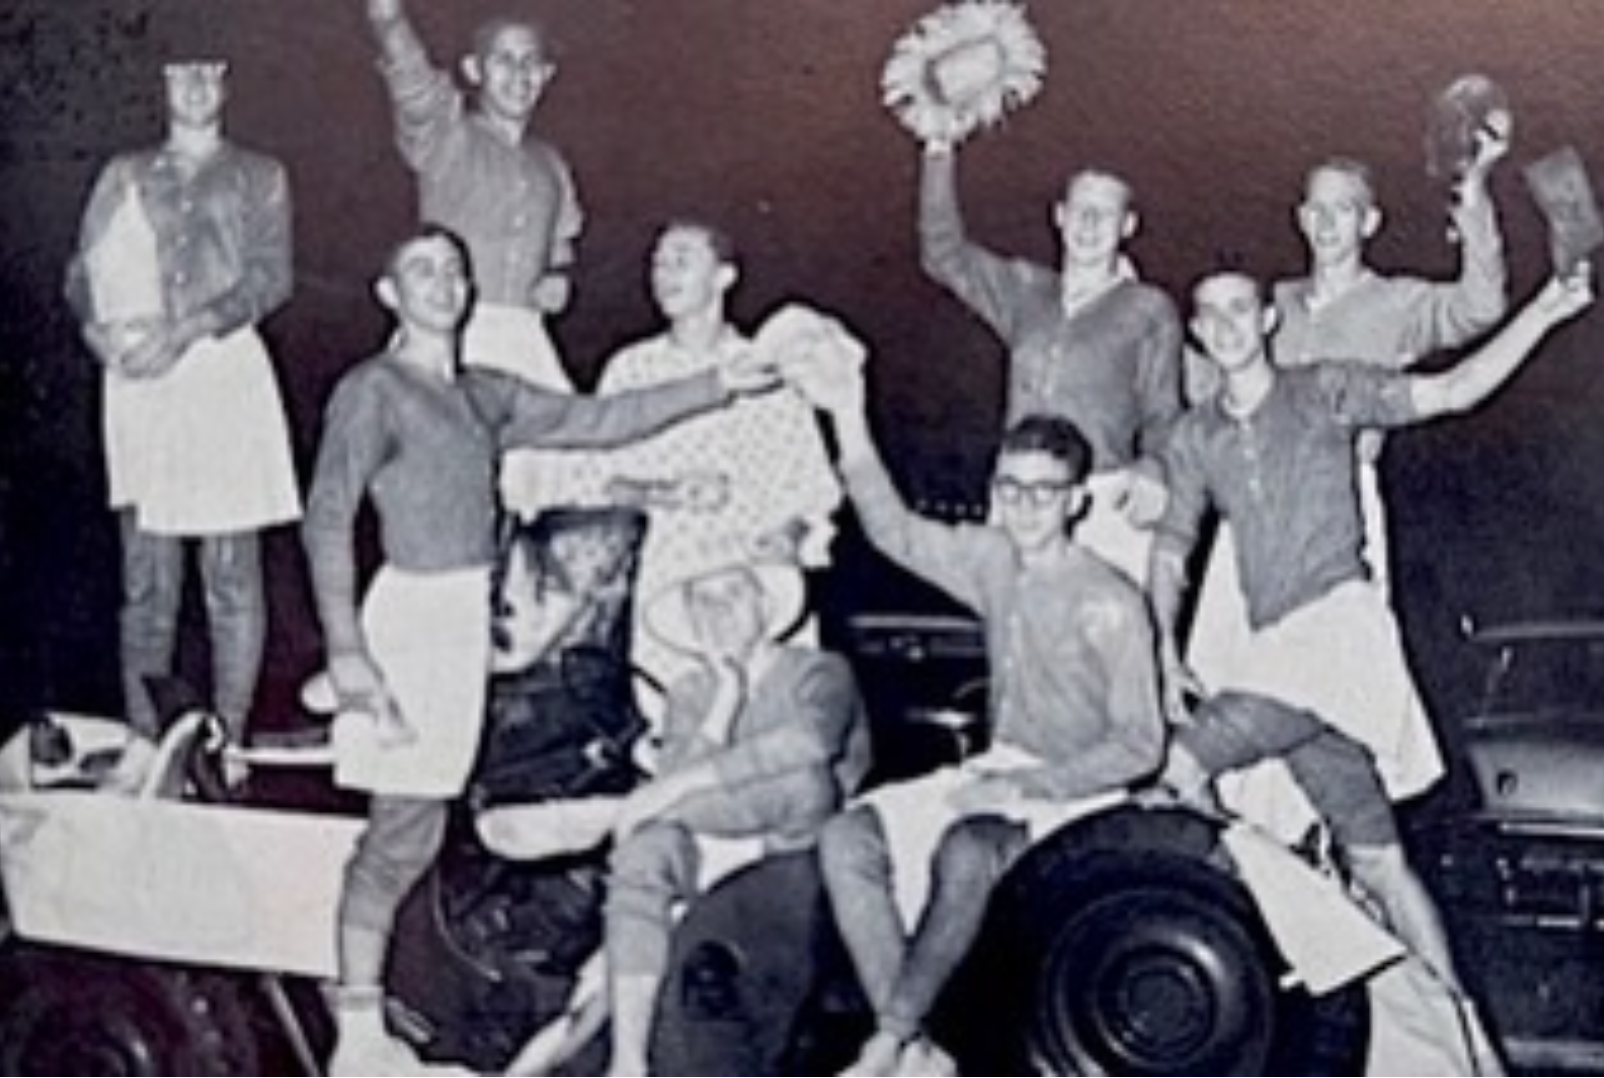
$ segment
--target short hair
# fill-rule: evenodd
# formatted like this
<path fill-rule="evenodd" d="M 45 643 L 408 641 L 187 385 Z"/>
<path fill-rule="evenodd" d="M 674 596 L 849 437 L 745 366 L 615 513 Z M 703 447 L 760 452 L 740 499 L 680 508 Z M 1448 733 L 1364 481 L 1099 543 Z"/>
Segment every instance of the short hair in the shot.
<path fill-rule="evenodd" d="M 1061 461 L 1067 466 L 1070 481 L 1077 484 L 1083 481 L 1090 472 L 1092 453 L 1090 445 L 1076 424 L 1064 416 L 1038 413 L 1024 416 L 1011 425 L 1002 436 L 998 450 L 998 457 L 1014 454 L 1041 453 Z"/>
<path fill-rule="evenodd" d="M 472 55 L 482 58 L 487 56 L 502 33 L 510 29 L 524 29 L 529 31 L 538 43 L 542 57 L 548 64 L 555 61 L 555 49 L 541 22 L 531 16 L 514 16 L 502 15 L 492 17 L 481 23 L 474 30 L 471 41 Z"/>
<path fill-rule="evenodd" d="M 1240 265 L 1226 265 L 1222 264 L 1213 267 L 1198 275 L 1194 280 L 1188 294 L 1195 298 L 1198 292 L 1207 284 L 1218 279 L 1234 278 L 1246 281 L 1252 285 L 1256 296 L 1262 303 L 1268 299 L 1264 282 L 1257 276 Z"/>
<path fill-rule="evenodd" d="M 677 217 L 669 220 L 658 232 L 657 240 L 674 231 L 687 231 L 696 233 L 704 237 L 717 262 L 724 265 L 738 265 L 739 255 L 733 238 L 724 230 L 701 219 L 689 217 Z"/>
<path fill-rule="evenodd" d="M 1121 192 L 1126 212 L 1134 212 L 1136 208 L 1135 190 L 1130 182 L 1116 173 L 1096 167 L 1087 167 L 1076 171 L 1067 178 L 1063 186 L 1061 197 L 1063 201 L 1067 201 L 1072 190 L 1080 181 L 1095 181 L 1109 184 Z"/>
<path fill-rule="evenodd" d="M 1365 205 L 1371 207 L 1377 205 L 1376 190 L 1372 169 L 1363 162 L 1349 156 L 1334 156 L 1322 160 L 1307 170 L 1305 177 L 1305 193 L 1318 173 L 1332 172 L 1349 177 L 1357 184 L 1361 191 Z"/>
<path fill-rule="evenodd" d="M 416 230 L 393 246 L 383 264 L 383 276 L 390 279 L 395 276 L 404 253 L 417 244 L 434 240 L 443 240 L 455 249 L 462 261 L 470 281 L 473 279 L 471 254 L 467 244 L 456 232 L 435 222 L 424 222 Z"/>

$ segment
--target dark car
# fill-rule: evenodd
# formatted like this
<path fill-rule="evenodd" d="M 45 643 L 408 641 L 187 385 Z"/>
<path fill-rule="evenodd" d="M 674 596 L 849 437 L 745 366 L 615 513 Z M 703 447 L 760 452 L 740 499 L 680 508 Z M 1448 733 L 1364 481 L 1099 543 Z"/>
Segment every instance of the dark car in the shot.
<path fill-rule="evenodd" d="M 1570 619 L 1509 623 L 1475 629 L 1466 638 L 1483 671 L 1474 706 L 1443 729 L 1454 763 L 1448 797 L 1420 834 L 1427 870 L 1440 894 L 1464 974 L 1480 998 L 1513 1066 L 1529 1073 L 1600 1073 L 1604 1062 L 1604 736 L 1604 620 Z"/>

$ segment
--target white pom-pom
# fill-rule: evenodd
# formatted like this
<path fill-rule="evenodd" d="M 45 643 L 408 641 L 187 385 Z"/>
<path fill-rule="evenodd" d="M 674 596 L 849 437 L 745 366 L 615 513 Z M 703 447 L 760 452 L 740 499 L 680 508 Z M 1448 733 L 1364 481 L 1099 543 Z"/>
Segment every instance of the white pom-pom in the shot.
<path fill-rule="evenodd" d="M 945 5 L 923 17 L 895 43 L 881 76 L 882 100 L 908 130 L 922 140 L 958 141 L 980 128 L 995 125 L 1009 112 L 1028 103 L 1040 92 L 1046 67 L 1046 51 L 1019 4 L 1004 0 L 966 0 Z"/>

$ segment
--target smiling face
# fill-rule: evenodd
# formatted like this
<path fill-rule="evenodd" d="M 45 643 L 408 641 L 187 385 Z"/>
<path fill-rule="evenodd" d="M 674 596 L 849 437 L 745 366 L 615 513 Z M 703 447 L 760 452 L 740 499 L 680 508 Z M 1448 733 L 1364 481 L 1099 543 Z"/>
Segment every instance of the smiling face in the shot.
<path fill-rule="evenodd" d="M 478 87 L 480 107 L 493 117 L 515 123 L 526 123 L 535 110 L 546 87 L 555 73 L 555 65 L 546 56 L 545 44 L 539 31 L 530 24 L 510 21 L 489 26 L 478 36 L 475 52 L 464 60 L 464 71 L 470 83 Z"/>
<path fill-rule="evenodd" d="M 1237 273 L 1222 273 L 1204 279 L 1194 290 L 1194 313 L 1190 323 L 1192 332 L 1207 355 L 1226 373 L 1241 371 L 1258 362 L 1268 362 L 1264 343 L 1274 316 L 1263 301 L 1259 284 L 1253 278 Z"/>
<path fill-rule="evenodd" d="M 1298 224 L 1315 266 L 1337 265 L 1360 260 L 1365 244 L 1379 226 L 1379 215 L 1369 181 L 1359 168 L 1333 164 L 1318 167 L 1311 172 L 1306 183 L 1304 198 L 1298 209 Z"/>
<path fill-rule="evenodd" d="M 1064 199 L 1056 205 L 1054 213 L 1066 265 L 1087 268 L 1108 268 L 1114 265 L 1123 243 L 1135 229 L 1135 218 L 1130 206 L 1130 190 L 1120 179 L 1104 173 L 1086 172 L 1073 177 L 1066 189 Z"/>
<path fill-rule="evenodd" d="M 427 234 L 407 241 L 397 249 L 377 289 L 381 301 L 393 311 L 405 327 L 435 334 L 454 334 L 468 312 L 472 289 L 466 258 L 461 246 L 450 237 L 439 234 Z"/>
<path fill-rule="evenodd" d="M 650 267 L 650 285 L 653 298 L 663 316 L 671 323 L 711 309 L 721 309 L 725 296 L 736 280 L 736 269 L 718 252 L 712 233 L 693 224 L 672 225 L 662 233 L 653 250 Z"/>
<path fill-rule="evenodd" d="M 1071 519 L 1080 508 L 1081 490 L 1075 481 L 1069 463 L 1042 450 L 1009 450 L 1000 455 L 994 470 L 990 489 L 991 519 L 1006 532 L 1020 550 L 1027 553 L 1039 551 L 1065 538 Z"/>
<path fill-rule="evenodd" d="M 163 69 L 169 122 L 175 127 L 194 130 L 208 129 L 218 126 L 227 97 L 227 64 L 219 61 L 185 61 L 165 64 Z"/>

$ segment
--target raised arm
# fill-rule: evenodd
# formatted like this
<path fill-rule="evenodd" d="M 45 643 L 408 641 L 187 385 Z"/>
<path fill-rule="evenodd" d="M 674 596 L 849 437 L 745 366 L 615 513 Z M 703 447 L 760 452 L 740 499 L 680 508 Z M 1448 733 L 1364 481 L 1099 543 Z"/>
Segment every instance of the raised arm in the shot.
<path fill-rule="evenodd" d="M 870 429 L 863 367 L 866 351 L 837 321 L 818 315 L 818 330 L 800 348 L 795 361 L 782 364 L 788 380 L 805 398 L 832 418 L 836 436 L 839 472 L 865 534 L 877 551 L 972 607 L 980 598 L 976 583 L 984 555 L 978 547 L 988 541 L 979 529 L 928 519 L 911 510 L 897 490 L 882 459 Z"/>
<path fill-rule="evenodd" d="M 1014 318 L 1014 299 L 1021 287 L 1022 265 L 992 252 L 969 240 L 958 202 L 956 153 L 950 145 L 931 142 L 922 152 L 918 228 L 922 269 L 928 277 L 948 290 L 999 334 L 1009 336 Z"/>
<path fill-rule="evenodd" d="M 1408 381 L 1411 405 L 1418 420 L 1471 410 L 1501 388 L 1533 353 L 1538 343 L 1557 325 L 1568 320 L 1590 306 L 1594 298 L 1590 265 L 1584 263 L 1568 276 L 1552 279 L 1495 335 L 1480 348 L 1448 370 L 1437 374 L 1411 376 Z"/>
<path fill-rule="evenodd" d="M 1461 263 L 1458 278 L 1434 282 L 1417 278 L 1399 278 L 1401 313 L 1406 320 L 1405 336 L 1399 343 L 1405 356 L 1412 360 L 1440 350 L 1465 344 L 1495 325 L 1508 312 L 1507 273 L 1503 238 L 1495 206 L 1488 188 L 1488 177 L 1494 163 L 1507 149 L 1507 140 L 1490 144 L 1484 140 L 1484 151 L 1458 188 L 1458 200 L 1450 212 L 1459 241 Z"/>
<path fill-rule="evenodd" d="M 437 69 L 431 61 L 400 0 L 367 0 L 368 17 L 379 49 L 379 66 L 385 80 L 394 113 L 396 142 L 400 152 L 411 167 L 418 170 L 436 150 L 463 109 L 462 96 L 445 71 Z"/>

